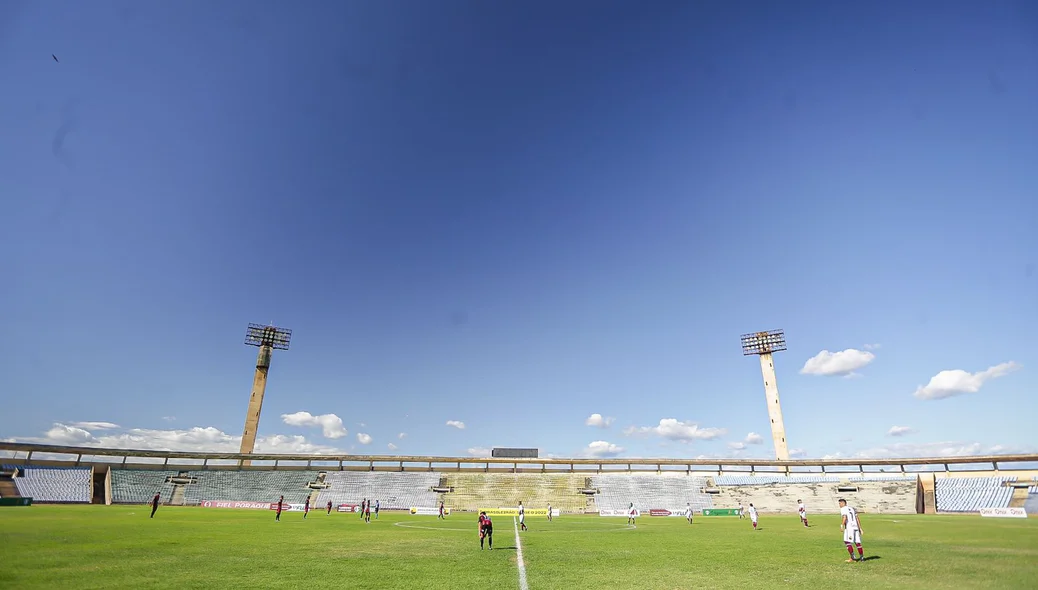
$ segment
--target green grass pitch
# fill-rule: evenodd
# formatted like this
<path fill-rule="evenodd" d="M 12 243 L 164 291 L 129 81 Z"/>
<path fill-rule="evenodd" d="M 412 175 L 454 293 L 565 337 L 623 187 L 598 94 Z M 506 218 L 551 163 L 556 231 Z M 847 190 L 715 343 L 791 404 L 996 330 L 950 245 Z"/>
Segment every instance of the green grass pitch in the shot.
<path fill-rule="evenodd" d="M 479 551 L 474 514 L 456 513 L 443 522 L 429 516 L 384 513 L 367 525 L 355 514 L 312 512 L 305 522 L 301 513 L 285 512 L 279 524 L 270 511 L 164 507 L 150 520 L 147 506 L 37 506 L 0 509 L 0 588 L 135 588 L 221 589 L 234 588 L 520 588 L 513 518 L 495 517 L 495 551 Z M 698 517 L 690 527 L 683 518 L 643 516 L 634 530 L 626 527 L 624 518 L 563 515 L 550 524 L 542 517 L 528 518 L 529 531 L 520 536 L 529 589 L 814 588 L 999 588 L 1038 588 L 1038 522 L 1033 519 L 988 519 L 977 516 L 892 516 L 863 514 L 865 563 L 847 564 L 837 516 L 812 515 L 810 529 L 802 528 L 796 515 L 761 515 L 761 531 L 753 532 L 748 521 L 730 517 Z"/>

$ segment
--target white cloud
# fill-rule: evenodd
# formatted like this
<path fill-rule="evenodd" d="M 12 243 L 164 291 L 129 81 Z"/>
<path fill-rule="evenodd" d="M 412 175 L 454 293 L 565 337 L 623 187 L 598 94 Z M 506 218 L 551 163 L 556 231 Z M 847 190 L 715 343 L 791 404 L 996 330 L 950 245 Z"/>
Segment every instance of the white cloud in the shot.
<path fill-rule="evenodd" d="M 887 434 L 889 436 L 899 437 L 902 436 L 915 433 L 917 431 L 911 427 L 905 426 L 897 426 L 895 425 L 890 428 Z"/>
<path fill-rule="evenodd" d="M 763 444 L 764 440 L 760 434 L 753 432 L 749 432 L 744 441 L 747 444 L 751 444 L 758 445 Z"/>
<path fill-rule="evenodd" d="M 41 437 L 25 437 L 13 440 L 24 442 L 119 449 L 208 452 L 238 453 L 242 437 L 228 434 L 214 427 L 199 427 L 166 430 L 131 428 L 114 432 L 108 431 L 98 434 L 93 434 L 84 429 L 69 425 L 57 423 Z M 327 454 L 340 453 L 340 449 L 312 443 L 302 436 L 271 435 L 257 437 L 255 449 L 257 453 Z"/>
<path fill-rule="evenodd" d="M 788 452 L 791 459 L 796 458 L 802 458 L 806 456 L 806 451 L 803 449 L 790 449 Z"/>
<path fill-rule="evenodd" d="M 730 449 L 737 450 L 742 450 L 746 448 L 746 444 L 742 442 L 731 442 L 727 445 Z"/>
<path fill-rule="evenodd" d="M 914 394 L 916 398 L 926 400 L 941 399 L 967 393 L 977 393 L 986 381 L 1003 376 L 1021 368 L 1019 364 L 1012 361 L 993 366 L 983 371 L 971 374 L 963 370 L 944 370 L 932 377 L 927 385 L 918 387 Z"/>
<path fill-rule="evenodd" d="M 813 357 L 807 360 L 799 374 L 830 376 L 837 375 L 848 376 L 855 375 L 854 371 L 864 367 L 869 364 L 875 359 L 875 355 L 871 352 L 854 349 L 847 349 L 839 352 L 831 352 L 827 350 L 823 350 Z"/>
<path fill-rule="evenodd" d="M 866 350 L 877 350 L 881 348 L 881 346 L 878 342 L 874 344 L 865 344 L 863 348 Z"/>
<path fill-rule="evenodd" d="M 585 424 L 590 427 L 607 428 L 614 422 L 614 418 L 610 417 L 603 417 L 601 414 L 593 413 L 586 419 Z"/>
<path fill-rule="evenodd" d="M 163 420 L 167 422 L 172 422 L 176 421 L 176 417 L 174 416 L 163 416 L 162 419 Z"/>
<path fill-rule="evenodd" d="M 397 445 L 396 445 L 393 443 L 388 443 L 388 445 L 387 446 L 390 451 L 394 451 L 398 449 Z"/>
<path fill-rule="evenodd" d="M 398 434 L 398 439 L 402 440 L 403 439 L 407 436 L 407 433 L 402 432 Z"/>
<path fill-rule="evenodd" d="M 597 458 L 615 457 L 626 450 L 622 447 L 606 441 L 592 441 L 583 451 L 584 455 Z"/>
<path fill-rule="evenodd" d="M 659 425 L 650 427 L 629 427 L 624 430 L 624 435 L 638 435 L 659 436 L 666 439 L 687 442 L 697 439 L 704 440 L 711 440 L 727 434 L 727 430 L 722 428 L 701 428 L 696 424 L 689 422 L 683 422 L 673 418 L 660 419 Z"/>
<path fill-rule="evenodd" d="M 52 428 L 45 433 L 45 437 L 50 440 L 55 444 L 73 446 L 87 445 L 95 440 L 94 436 L 87 430 L 78 427 L 55 423 Z"/>
<path fill-rule="evenodd" d="M 464 422 L 455 420 L 448 420 L 446 423 L 447 426 L 453 427 L 459 429 L 465 429 L 465 426 Z"/>
<path fill-rule="evenodd" d="M 345 436 L 349 433 L 345 428 L 341 419 L 336 414 L 313 415 L 308 412 L 301 411 L 291 414 L 283 414 L 281 417 L 284 423 L 291 426 L 304 427 L 320 427 L 324 436 L 330 439 L 337 439 Z"/>
<path fill-rule="evenodd" d="M 373 439 L 369 434 L 363 433 L 357 433 L 356 437 L 359 443 L 366 445 L 370 444 Z"/>
<path fill-rule="evenodd" d="M 900 458 L 921 457 L 954 457 L 993 454 L 1012 454 L 1033 452 L 1033 448 L 1028 448 L 998 445 L 986 445 L 979 442 L 944 441 L 925 443 L 899 443 L 864 449 L 849 454 L 837 453 L 826 456 L 830 458 L 892 459 Z"/>
<path fill-rule="evenodd" d="M 98 421 L 85 421 L 83 422 L 73 422 L 70 426 L 93 432 L 99 430 L 106 430 L 119 429 L 120 427 L 116 424 L 110 422 Z"/>
<path fill-rule="evenodd" d="M 468 449 L 467 448 L 467 453 L 472 456 L 481 458 L 490 457 L 491 453 L 491 449 L 483 447 L 473 447 Z"/>

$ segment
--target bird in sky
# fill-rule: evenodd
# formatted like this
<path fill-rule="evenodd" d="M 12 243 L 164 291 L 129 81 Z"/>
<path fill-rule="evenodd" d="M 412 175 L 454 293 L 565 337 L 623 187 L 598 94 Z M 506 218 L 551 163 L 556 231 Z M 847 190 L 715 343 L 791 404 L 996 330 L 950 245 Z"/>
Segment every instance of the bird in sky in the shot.
<path fill-rule="evenodd" d="M 55 62 L 60 63 L 60 62 L 57 57 L 53 54 L 52 53 L 52 58 L 53 58 Z"/>

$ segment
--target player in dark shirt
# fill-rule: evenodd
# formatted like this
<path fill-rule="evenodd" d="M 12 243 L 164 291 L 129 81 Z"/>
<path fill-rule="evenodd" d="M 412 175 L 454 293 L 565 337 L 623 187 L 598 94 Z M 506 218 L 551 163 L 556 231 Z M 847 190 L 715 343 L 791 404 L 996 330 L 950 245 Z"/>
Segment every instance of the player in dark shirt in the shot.
<path fill-rule="evenodd" d="M 366 523 L 370 523 L 371 515 L 371 502 L 372 501 L 368 500 L 365 505 L 364 510 L 364 520 Z"/>
<path fill-rule="evenodd" d="M 284 499 L 283 494 L 279 499 L 277 503 L 276 510 L 276 516 L 275 520 L 280 522 L 280 518 L 283 507 Z"/>
<path fill-rule="evenodd" d="M 438 519 L 445 519 L 445 512 L 444 503 L 441 501 L 439 509 Z"/>
<path fill-rule="evenodd" d="M 304 510 L 304 514 L 303 519 L 306 519 L 309 511 L 310 509 L 310 497 L 308 496 L 305 501 Z"/>
<path fill-rule="evenodd" d="M 489 549 L 492 550 L 492 544 L 493 526 L 491 518 L 484 512 L 480 512 L 478 524 L 481 551 L 484 547 L 484 539 L 486 539 Z"/>
<path fill-rule="evenodd" d="M 156 493 L 151 502 L 152 508 L 150 518 L 153 518 L 156 512 L 159 505 L 160 498 L 160 494 Z"/>
<path fill-rule="evenodd" d="M 332 510 L 332 503 L 333 502 L 329 501 L 327 503 L 327 513 L 329 516 Z"/>
<path fill-rule="evenodd" d="M 367 498 L 363 499 L 360 505 L 360 511 L 359 509 L 361 519 L 363 520 L 364 519 L 364 515 L 365 507 L 367 503 Z"/>

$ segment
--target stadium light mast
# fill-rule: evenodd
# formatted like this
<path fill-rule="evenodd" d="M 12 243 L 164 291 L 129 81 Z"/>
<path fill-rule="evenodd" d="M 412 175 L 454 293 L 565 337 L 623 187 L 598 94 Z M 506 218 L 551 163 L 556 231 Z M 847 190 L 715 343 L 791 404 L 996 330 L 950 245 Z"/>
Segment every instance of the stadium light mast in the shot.
<path fill-rule="evenodd" d="M 786 343 L 783 330 L 772 330 L 741 335 L 741 344 L 744 356 L 755 355 L 759 356 L 764 383 L 775 453 L 778 460 L 789 460 L 789 456 L 779 398 L 776 373 L 774 368 L 773 353 L 787 350 Z"/>
<path fill-rule="evenodd" d="M 240 453 L 249 454 L 253 453 L 272 353 L 273 349 L 288 350 L 292 332 L 290 329 L 280 328 L 270 325 L 266 326 L 249 323 L 247 330 L 245 344 L 259 347 L 254 378 L 240 449 Z M 242 465 L 251 465 L 251 461 L 245 460 Z"/>

